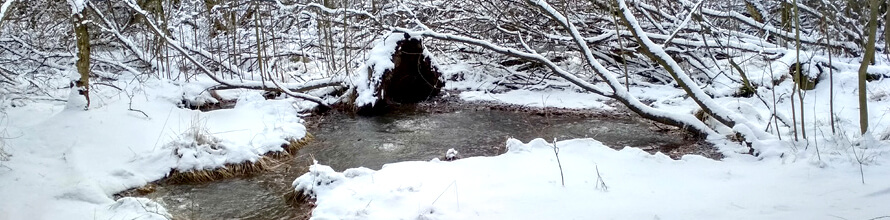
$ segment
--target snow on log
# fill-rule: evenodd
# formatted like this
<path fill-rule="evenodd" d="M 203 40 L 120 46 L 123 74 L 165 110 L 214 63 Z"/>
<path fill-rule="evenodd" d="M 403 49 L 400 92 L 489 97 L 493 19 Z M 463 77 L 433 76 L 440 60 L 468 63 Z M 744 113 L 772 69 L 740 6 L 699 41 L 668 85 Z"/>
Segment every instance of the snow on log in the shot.
<path fill-rule="evenodd" d="M 357 112 L 364 114 L 378 113 L 393 104 L 408 104 L 423 101 L 438 95 L 444 85 L 444 80 L 438 69 L 438 64 L 429 52 L 425 51 L 422 40 L 419 36 L 412 36 L 407 33 L 391 33 L 373 47 L 369 53 L 368 59 L 354 80 L 355 96 L 354 104 Z"/>

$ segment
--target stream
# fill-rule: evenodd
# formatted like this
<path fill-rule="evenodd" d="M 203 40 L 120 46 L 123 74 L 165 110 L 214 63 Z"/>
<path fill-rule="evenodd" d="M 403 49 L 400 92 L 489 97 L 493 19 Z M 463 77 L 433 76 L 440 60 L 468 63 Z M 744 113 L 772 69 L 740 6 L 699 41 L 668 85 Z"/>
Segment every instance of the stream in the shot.
<path fill-rule="evenodd" d="M 633 117 L 617 115 L 564 113 L 553 114 L 475 107 L 443 112 L 410 109 L 373 117 L 355 116 L 343 113 L 332 113 L 307 119 L 309 131 L 316 139 L 301 149 L 296 157 L 288 159 L 270 171 L 251 176 L 198 184 L 160 184 L 155 191 L 144 196 L 160 202 L 177 218 L 192 219 L 300 219 L 309 217 L 310 208 L 305 205 L 291 205 L 284 201 L 284 195 L 291 190 L 291 182 L 306 171 L 313 158 L 322 164 L 328 165 L 339 171 L 349 168 L 362 166 L 379 170 L 384 164 L 402 161 L 442 158 L 450 147 L 460 152 L 460 157 L 493 156 L 504 153 L 507 138 L 512 137 L 526 142 L 536 137 L 563 140 L 573 138 L 594 138 L 609 146 L 619 149 L 625 146 L 638 147 L 650 152 L 660 151 L 675 157 L 685 154 L 697 154 L 713 158 L 721 158 L 713 148 L 695 140 L 685 140 L 682 133 L 655 130 L 651 123 Z"/>

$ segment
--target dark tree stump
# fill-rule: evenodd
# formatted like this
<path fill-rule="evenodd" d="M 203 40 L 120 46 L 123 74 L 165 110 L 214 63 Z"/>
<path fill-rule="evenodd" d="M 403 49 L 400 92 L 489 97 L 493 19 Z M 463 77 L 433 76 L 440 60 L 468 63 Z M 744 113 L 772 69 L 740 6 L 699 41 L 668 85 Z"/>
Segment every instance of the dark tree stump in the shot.
<path fill-rule="evenodd" d="M 432 65 L 431 58 L 423 55 L 424 47 L 420 39 L 412 38 L 406 32 L 404 40 L 398 42 L 396 50 L 392 58 L 395 67 L 385 73 L 381 86 L 382 88 L 384 100 L 391 103 L 415 103 L 423 101 L 435 96 L 439 93 L 444 84 L 440 79 L 441 75 L 437 68 Z"/>
<path fill-rule="evenodd" d="M 397 42 L 395 51 L 392 55 L 391 60 L 393 64 L 393 68 L 385 70 L 378 86 L 373 88 L 378 99 L 375 104 L 368 106 L 357 106 L 358 113 L 367 115 L 384 113 L 391 109 L 391 107 L 404 104 L 412 104 L 427 100 L 438 95 L 445 84 L 438 69 L 433 62 L 432 58 L 425 55 L 422 40 L 418 38 L 413 38 L 405 32 L 404 39 Z"/>

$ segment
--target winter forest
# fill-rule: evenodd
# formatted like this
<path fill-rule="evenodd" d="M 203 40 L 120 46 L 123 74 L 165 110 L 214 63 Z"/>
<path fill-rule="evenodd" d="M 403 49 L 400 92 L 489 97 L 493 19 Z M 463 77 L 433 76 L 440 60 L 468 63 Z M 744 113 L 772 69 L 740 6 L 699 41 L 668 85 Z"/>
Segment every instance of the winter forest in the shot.
<path fill-rule="evenodd" d="M 890 217 L 890 62 L 890 3 L 883 0 L 473 0 L 203 0 L 0 0 L 0 220 L 7 219 L 880 219 Z"/>

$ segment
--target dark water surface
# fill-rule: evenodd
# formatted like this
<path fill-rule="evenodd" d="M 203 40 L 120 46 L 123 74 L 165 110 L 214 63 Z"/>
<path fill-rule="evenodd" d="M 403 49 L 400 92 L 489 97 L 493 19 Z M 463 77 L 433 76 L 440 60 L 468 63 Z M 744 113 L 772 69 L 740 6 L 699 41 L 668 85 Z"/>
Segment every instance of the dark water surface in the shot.
<path fill-rule="evenodd" d="M 431 113 L 420 111 L 397 112 L 382 116 L 366 117 L 335 113 L 311 118 L 309 131 L 315 136 L 315 140 L 300 150 L 299 155 L 279 165 L 271 171 L 248 177 L 217 181 L 212 183 L 175 185 L 163 184 L 157 187 L 157 191 L 146 196 L 160 202 L 177 217 L 193 219 L 289 219 L 305 217 L 309 211 L 307 207 L 295 207 L 286 203 L 283 195 L 291 190 L 291 182 L 305 171 L 312 158 L 339 171 L 349 168 L 362 166 L 379 170 L 383 164 L 402 161 L 441 158 L 450 147 L 460 152 L 460 157 L 483 156 L 494 156 L 504 152 L 504 144 L 509 136 L 526 142 L 536 137 L 542 137 L 550 141 L 554 138 L 561 140 L 572 138 L 594 138 L 609 146 L 619 149 L 625 146 L 639 147 L 651 152 L 660 151 L 673 155 L 692 153 L 702 154 L 709 157 L 720 157 L 712 149 L 693 140 L 684 140 L 683 134 L 655 131 L 650 124 L 630 117 L 593 116 L 576 114 L 544 115 L 525 112 L 479 109 L 469 109 L 443 113 Z"/>

